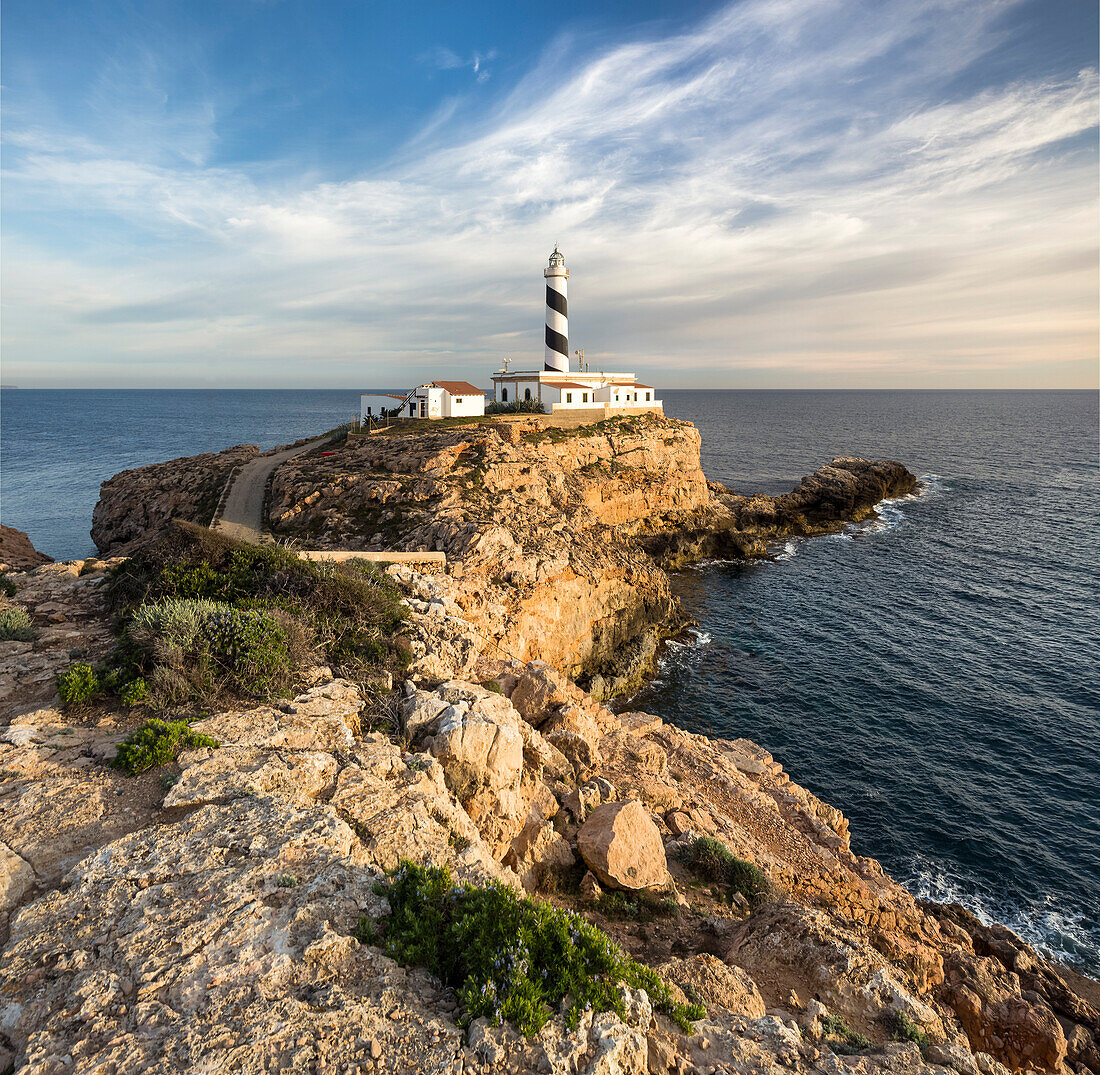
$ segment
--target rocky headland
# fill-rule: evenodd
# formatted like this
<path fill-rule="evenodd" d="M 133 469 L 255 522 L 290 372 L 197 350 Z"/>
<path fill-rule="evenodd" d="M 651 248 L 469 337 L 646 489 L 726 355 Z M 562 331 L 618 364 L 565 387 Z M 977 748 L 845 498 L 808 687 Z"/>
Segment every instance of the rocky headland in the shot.
<path fill-rule="evenodd" d="M 0 940 L 0 1067 L 37 1073 L 166 1071 L 664 1073 L 987 1075 L 1100 1072 L 1100 986 L 1042 958 L 1003 926 L 985 926 L 961 908 L 920 903 L 852 847 L 845 817 L 791 780 L 761 745 L 688 733 L 647 712 L 613 712 L 596 697 L 640 674 L 658 639 L 683 623 L 665 572 L 700 555 L 765 555 L 775 540 L 824 532 L 870 514 L 880 499 L 913 491 L 915 480 L 900 464 L 838 458 L 785 497 L 739 497 L 702 476 L 697 432 L 687 423 L 651 419 L 613 422 L 575 433 L 510 422 L 366 438 L 333 455 L 299 457 L 278 470 L 269 496 L 272 531 L 313 548 L 442 549 L 446 572 L 392 565 L 385 574 L 402 591 L 410 666 L 387 693 L 365 689 L 320 662 L 298 668 L 293 696 L 195 709 L 189 728 L 219 745 L 184 749 L 169 765 L 130 777 L 108 763 L 146 712 L 107 700 L 85 708 L 60 705 L 53 677 L 75 659 L 98 661 L 112 646 L 111 572 L 182 504 L 199 516 L 210 500 L 211 456 L 191 475 L 185 460 L 108 481 L 96 518 L 103 560 L 46 565 L 7 575 L 35 627 L 34 640 L 0 642 Z M 487 1016 L 467 1021 L 457 988 L 389 947 L 393 871 L 403 862 L 447 867 L 460 890 L 494 881 L 596 924 L 701 1015 L 684 1031 L 645 990 L 623 985 L 614 1010 L 561 1008 L 531 1037 Z M 126 521 L 125 489 L 143 491 L 148 530 Z"/>

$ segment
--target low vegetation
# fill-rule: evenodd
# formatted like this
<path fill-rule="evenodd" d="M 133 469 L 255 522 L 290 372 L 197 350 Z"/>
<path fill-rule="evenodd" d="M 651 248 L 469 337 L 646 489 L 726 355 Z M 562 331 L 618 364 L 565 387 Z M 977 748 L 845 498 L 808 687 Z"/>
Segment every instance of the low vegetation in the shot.
<path fill-rule="evenodd" d="M 183 750 L 205 748 L 216 749 L 219 745 L 218 741 L 209 736 L 193 731 L 186 720 L 166 721 L 154 718 L 148 721 L 122 743 L 112 764 L 133 776 L 170 762 Z"/>
<path fill-rule="evenodd" d="M 15 597 L 17 592 L 16 584 L 4 574 L 0 574 L 0 596 L 8 598 Z"/>
<path fill-rule="evenodd" d="M 445 868 L 426 868 L 404 861 L 381 889 L 392 907 L 381 942 L 391 956 L 406 965 L 423 965 L 457 991 L 467 1021 L 484 1016 L 497 1023 L 512 1022 L 525 1036 L 537 1033 L 567 996 L 572 999 L 566 1016 L 574 1027 L 584 1011 L 626 1013 L 619 987 L 645 988 L 655 1008 L 676 1021 L 685 1032 L 706 1013 L 700 1006 L 679 1004 L 656 973 L 625 954 L 607 935 L 580 916 L 516 894 L 508 887 L 494 882 L 484 887 L 456 885 Z M 366 918 L 358 932 L 363 943 L 376 943 L 374 924 Z"/>
<path fill-rule="evenodd" d="M 630 893 L 619 891 L 605 891 L 591 904 L 596 910 L 610 918 L 629 919 L 645 923 L 657 917 L 676 914 L 677 904 L 675 899 L 646 892 Z"/>
<path fill-rule="evenodd" d="M 0 641 L 32 641 L 35 633 L 32 619 L 26 611 L 20 608 L 12 607 L 0 608 Z"/>
<path fill-rule="evenodd" d="M 489 415 L 510 414 L 546 414 L 545 404 L 535 398 L 508 402 L 495 402 L 487 404 L 485 408 L 485 414 Z"/>
<path fill-rule="evenodd" d="M 822 1019 L 822 1030 L 825 1037 L 831 1044 L 835 1052 L 846 1053 L 854 1052 L 870 1048 L 872 1043 L 863 1035 L 853 1031 L 847 1023 L 840 1017 L 829 1013 Z"/>
<path fill-rule="evenodd" d="M 928 1045 L 928 1039 L 924 1030 L 903 1011 L 895 1010 L 891 1015 L 888 1021 L 893 1039 L 899 1041 L 909 1041 L 915 1043 L 922 1048 Z"/>
<path fill-rule="evenodd" d="M 754 907 L 775 898 L 777 894 L 776 888 L 761 870 L 753 864 L 734 855 L 722 842 L 710 837 L 697 837 L 687 848 L 682 860 L 690 869 L 723 887 L 728 900 L 732 901 L 735 894 L 739 893 Z"/>
<path fill-rule="evenodd" d="M 75 663 L 57 676 L 57 688 L 61 701 L 66 705 L 78 705 L 91 700 L 101 692 L 102 687 L 99 675 L 95 669 L 86 663 Z"/>
<path fill-rule="evenodd" d="M 123 682 L 144 680 L 149 701 L 159 708 L 234 698 L 268 698 L 284 696 L 295 689 L 297 673 L 316 659 L 370 691 L 407 666 L 410 652 L 399 632 L 403 615 L 399 592 L 387 576 L 362 562 L 335 564 L 303 560 L 286 547 L 240 543 L 191 524 L 178 523 L 157 544 L 132 556 L 110 575 L 107 593 L 118 618 L 119 642 L 111 661 Z"/>

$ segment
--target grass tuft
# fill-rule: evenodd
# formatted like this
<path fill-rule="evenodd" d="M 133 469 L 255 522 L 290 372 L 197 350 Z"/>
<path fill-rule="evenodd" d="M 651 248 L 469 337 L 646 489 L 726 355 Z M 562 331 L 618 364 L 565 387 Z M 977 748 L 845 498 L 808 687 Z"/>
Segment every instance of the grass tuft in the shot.
<path fill-rule="evenodd" d="M 687 847 L 684 861 L 687 866 L 703 876 L 724 886 L 731 902 L 735 893 L 742 894 L 753 908 L 777 897 L 777 889 L 762 871 L 753 864 L 734 855 L 722 842 L 710 837 L 699 837 Z"/>

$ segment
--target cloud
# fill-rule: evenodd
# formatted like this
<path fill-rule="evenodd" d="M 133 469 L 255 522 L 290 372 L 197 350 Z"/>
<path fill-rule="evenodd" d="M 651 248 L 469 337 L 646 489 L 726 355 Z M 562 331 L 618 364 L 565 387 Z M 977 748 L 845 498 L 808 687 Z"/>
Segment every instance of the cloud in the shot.
<path fill-rule="evenodd" d="M 489 80 L 491 71 L 484 65 L 497 58 L 498 52 L 493 48 L 484 53 L 475 52 L 468 58 L 461 57 L 451 49 L 443 46 L 435 46 L 420 56 L 420 62 L 444 71 L 468 68 L 472 70 L 477 82 L 483 83 Z"/>
<path fill-rule="evenodd" d="M 209 167 L 199 151 L 173 160 L 125 146 L 25 123 L 10 136 L 6 211 L 28 224 L 6 249 L 5 381 L 65 381 L 119 383 L 394 384 L 442 372 L 482 379 L 507 347 L 515 362 L 541 361 L 542 263 L 556 240 L 571 264 L 571 343 L 604 364 L 638 369 L 661 384 L 939 385 L 1090 384 L 1096 371 L 1095 70 L 1005 84 L 977 79 L 984 57 L 1004 40 L 1007 3 L 899 0 L 887 6 L 850 0 L 746 0 L 677 36 L 623 43 L 575 59 L 576 42 L 564 36 L 512 90 L 478 114 L 453 99 L 388 163 L 349 181 L 270 181 L 260 172 Z M 483 71 L 483 61 L 438 49 L 429 61 L 439 68 Z M 194 126 L 197 147 L 215 126 L 197 107 L 178 120 Z M 69 221 L 79 241 L 29 227 L 47 216 L 56 230 Z"/>

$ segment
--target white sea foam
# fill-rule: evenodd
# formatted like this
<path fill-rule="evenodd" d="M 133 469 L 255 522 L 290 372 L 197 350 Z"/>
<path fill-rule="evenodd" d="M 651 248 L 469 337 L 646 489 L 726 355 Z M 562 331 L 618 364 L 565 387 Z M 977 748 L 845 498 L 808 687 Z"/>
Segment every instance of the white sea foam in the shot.
<path fill-rule="evenodd" d="M 668 639 L 664 645 L 664 650 L 657 663 L 658 678 L 667 675 L 670 669 L 688 664 L 702 650 L 712 642 L 712 635 L 705 630 L 688 629 L 686 640 Z M 663 682 L 662 677 L 652 681 L 651 685 L 657 685 Z"/>
<path fill-rule="evenodd" d="M 954 875 L 941 864 L 935 864 L 921 857 L 913 865 L 910 873 L 900 880 L 916 898 L 942 903 L 957 903 L 972 913 L 986 926 L 998 921 L 1007 926 L 1046 958 L 1078 966 L 1093 974 L 1100 965 L 1100 938 L 1081 914 L 1061 908 L 1055 896 L 1048 894 L 1042 900 L 1027 904 L 990 892 L 978 882 Z"/>
<path fill-rule="evenodd" d="M 915 491 L 901 496 L 882 500 L 876 506 L 876 515 L 865 521 L 848 525 L 838 536 L 851 539 L 858 536 L 880 533 L 895 529 L 905 521 L 906 513 L 901 507 L 909 502 L 934 496 L 950 489 L 939 475 L 933 474 L 919 475 L 920 484 Z"/>

